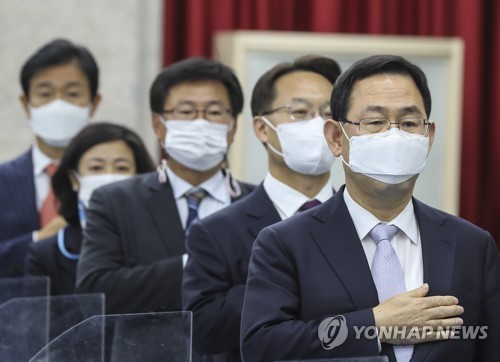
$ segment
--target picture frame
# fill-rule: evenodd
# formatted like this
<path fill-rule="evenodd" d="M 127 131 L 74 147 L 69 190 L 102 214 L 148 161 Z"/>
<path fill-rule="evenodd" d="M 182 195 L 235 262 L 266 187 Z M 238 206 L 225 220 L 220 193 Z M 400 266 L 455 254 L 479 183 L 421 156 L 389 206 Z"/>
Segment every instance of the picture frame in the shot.
<path fill-rule="evenodd" d="M 228 158 L 232 173 L 239 179 L 255 183 L 261 182 L 267 171 L 267 154 L 263 146 L 256 138 L 253 131 L 250 102 L 253 86 L 261 75 L 279 62 L 289 61 L 306 54 L 314 54 L 331 57 L 345 70 L 355 61 L 364 57 L 377 54 L 390 54 L 403 56 L 421 67 L 426 74 L 432 98 L 432 109 L 430 120 L 436 122 L 436 137 L 423 172 L 419 177 L 415 189 L 414 196 L 425 203 L 458 216 L 459 206 L 461 140 L 461 130 L 464 45 L 460 38 L 452 37 L 422 37 L 288 32 L 248 31 L 220 32 L 215 35 L 213 53 L 215 58 L 232 67 L 241 83 L 245 97 L 244 111 L 237 122 L 238 130 Z M 337 159 L 333 165 L 331 179 L 333 187 L 337 189 L 344 183 L 344 173 L 341 159 Z"/>

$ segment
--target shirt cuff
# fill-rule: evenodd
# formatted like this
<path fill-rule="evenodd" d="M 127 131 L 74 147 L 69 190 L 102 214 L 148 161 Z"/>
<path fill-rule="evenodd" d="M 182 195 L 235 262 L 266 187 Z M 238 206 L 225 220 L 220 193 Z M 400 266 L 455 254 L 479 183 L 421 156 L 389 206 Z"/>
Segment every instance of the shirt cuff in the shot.
<path fill-rule="evenodd" d="M 186 253 L 182 255 L 182 267 L 184 268 L 186 265 L 188 258 L 188 254 Z"/>

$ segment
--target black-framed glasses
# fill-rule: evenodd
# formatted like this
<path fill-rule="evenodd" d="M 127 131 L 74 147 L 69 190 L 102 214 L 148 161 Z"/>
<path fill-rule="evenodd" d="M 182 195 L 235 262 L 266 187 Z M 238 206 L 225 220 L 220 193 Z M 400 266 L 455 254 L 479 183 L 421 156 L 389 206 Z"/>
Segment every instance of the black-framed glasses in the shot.
<path fill-rule="evenodd" d="M 390 130 L 392 124 L 396 124 L 400 130 L 409 133 L 413 134 L 426 135 L 427 133 L 430 122 L 429 123 L 427 119 L 419 117 L 404 117 L 398 120 L 398 122 L 391 122 L 388 118 L 375 117 L 373 118 L 368 118 L 362 119 L 358 122 L 354 122 L 346 119 L 341 122 L 359 126 L 359 130 L 368 133 L 377 133 L 386 131 Z"/>
<path fill-rule="evenodd" d="M 170 119 L 191 121 L 197 119 L 200 112 L 203 118 L 211 122 L 218 123 L 225 123 L 232 118 L 231 110 L 219 104 L 212 104 L 207 107 L 202 109 L 198 108 L 192 103 L 183 103 L 171 109 L 164 109 L 161 114 L 168 114 Z"/>
<path fill-rule="evenodd" d="M 304 101 L 296 101 L 289 104 L 285 105 L 266 111 L 262 113 L 263 116 L 271 114 L 277 112 L 284 111 L 288 113 L 291 120 L 298 121 L 303 121 L 308 120 L 314 118 L 317 112 L 318 112 L 321 117 L 325 119 L 330 119 L 332 115 L 329 102 L 318 107 L 308 102 Z"/>

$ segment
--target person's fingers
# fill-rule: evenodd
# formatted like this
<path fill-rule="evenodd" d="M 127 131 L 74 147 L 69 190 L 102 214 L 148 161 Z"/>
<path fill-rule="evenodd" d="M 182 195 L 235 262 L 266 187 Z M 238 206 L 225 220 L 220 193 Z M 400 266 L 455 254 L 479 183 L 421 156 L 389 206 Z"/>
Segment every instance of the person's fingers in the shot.
<path fill-rule="evenodd" d="M 458 317 L 453 317 L 455 318 L 448 318 L 436 319 L 430 320 L 425 322 L 425 326 L 428 326 L 433 328 L 440 327 L 448 327 L 459 326 L 463 325 L 463 321 L 462 319 Z"/>
<path fill-rule="evenodd" d="M 459 301 L 456 297 L 452 296 L 429 296 L 431 297 L 426 297 L 422 299 L 422 303 L 424 308 L 427 309 L 444 306 L 448 306 L 457 305 Z"/>
<path fill-rule="evenodd" d="M 412 290 L 406 292 L 405 294 L 408 296 L 417 298 L 420 297 L 424 297 L 426 296 L 429 290 L 429 285 L 426 283 L 425 283 L 419 287 Z"/>

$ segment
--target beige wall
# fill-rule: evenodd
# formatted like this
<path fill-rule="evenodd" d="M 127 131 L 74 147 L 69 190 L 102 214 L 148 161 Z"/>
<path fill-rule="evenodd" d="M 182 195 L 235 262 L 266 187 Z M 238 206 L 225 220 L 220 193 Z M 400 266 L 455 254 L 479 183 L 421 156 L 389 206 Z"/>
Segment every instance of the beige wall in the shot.
<path fill-rule="evenodd" d="M 97 59 L 100 69 L 100 89 L 103 99 L 94 119 L 111 121 L 131 127 L 142 136 L 153 156 L 157 155 L 157 142 L 151 129 L 148 102 L 149 87 L 161 66 L 162 0 L 117 0 L 0 0 L 0 162 L 15 157 L 29 147 L 33 139 L 32 132 L 18 100 L 21 90 L 19 75 L 21 66 L 32 53 L 43 44 L 57 37 L 64 37 L 88 47 Z"/>

